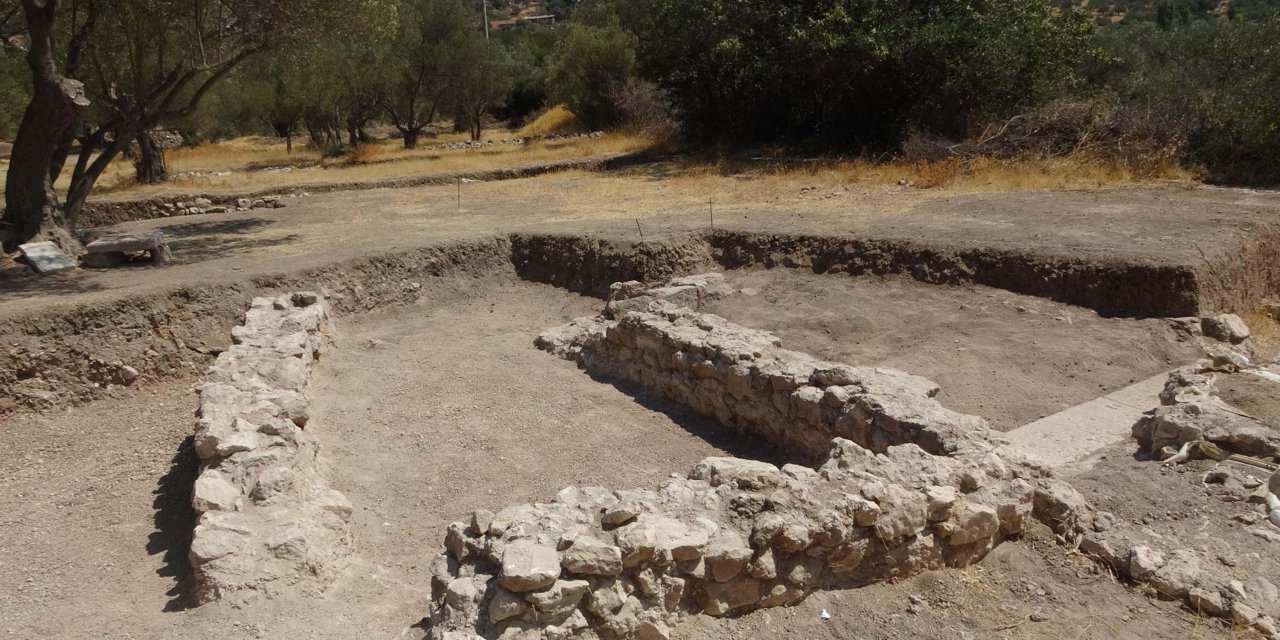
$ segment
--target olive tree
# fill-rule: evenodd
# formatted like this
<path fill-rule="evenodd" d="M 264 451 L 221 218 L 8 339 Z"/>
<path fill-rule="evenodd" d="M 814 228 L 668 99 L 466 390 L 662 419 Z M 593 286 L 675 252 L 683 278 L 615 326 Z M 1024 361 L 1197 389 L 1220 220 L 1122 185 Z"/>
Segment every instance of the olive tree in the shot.
<path fill-rule="evenodd" d="M 467 40 L 475 35 L 480 23 L 473 11 L 460 0 L 400 0 L 398 7 L 397 34 L 390 49 L 386 51 L 382 63 L 389 75 L 387 90 L 382 101 L 384 111 L 402 136 L 405 148 L 415 147 L 423 131 L 435 118 L 448 99 L 452 87 L 457 83 Z"/>
<path fill-rule="evenodd" d="M 317 37 L 346 12 L 358 13 L 360 3 L 325 0 L 20 0 L 29 46 L 27 60 L 33 76 L 32 96 L 14 142 L 12 166 L 6 180 L 6 208 L 0 227 L 0 239 L 6 252 L 38 237 L 50 238 L 72 254 L 80 251 L 68 232 L 102 172 L 143 133 L 169 120 L 189 116 L 213 87 L 248 57 L 289 39 Z M 62 170 L 58 151 L 74 125 L 81 149 L 73 168 L 65 200 L 59 201 L 52 179 Z M 71 28 L 62 50 L 55 37 L 63 23 Z"/>

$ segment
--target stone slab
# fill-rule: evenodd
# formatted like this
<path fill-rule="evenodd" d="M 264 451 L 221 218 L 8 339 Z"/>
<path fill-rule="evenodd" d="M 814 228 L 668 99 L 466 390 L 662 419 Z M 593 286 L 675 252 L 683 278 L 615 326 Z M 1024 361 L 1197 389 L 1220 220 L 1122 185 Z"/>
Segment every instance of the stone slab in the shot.
<path fill-rule="evenodd" d="M 53 242 L 45 241 L 19 245 L 20 252 L 38 273 L 45 273 L 75 267 L 76 263 L 59 249 Z"/>
<path fill-rule="evenodd" d="M 1097 451 L 1130 438 L 1133 426 L 1144 413 L 1160 405 L 1159 394 L 1168 378 L 1168 373 L 1162 373 L 1101 397 L 1075 406 L 1033 422 L 1005 434 L 1012 444 L 1021 451 L 1040 460 L 1052 467 L 1061 467 L 1084 460 Z"/>

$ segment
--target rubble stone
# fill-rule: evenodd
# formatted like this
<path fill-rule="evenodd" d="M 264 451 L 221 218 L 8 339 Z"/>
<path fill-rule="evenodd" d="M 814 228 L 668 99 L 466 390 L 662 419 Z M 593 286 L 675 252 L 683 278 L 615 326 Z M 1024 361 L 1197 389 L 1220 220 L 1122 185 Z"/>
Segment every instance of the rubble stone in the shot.
<path fill-rule="evenodd" d="M 202 463 L 191 501 L 199 515 L 189 555 L 196 578 L 195 596 L 198 601 L 250 598 L 279 583 L 313 591 L 323 588 L 338 573 L 350 551 L 350 504 L 342 494 L 327 487 L 316 466 L 317 441 L 299 425 L 306 423 L 307 405 L 304 393 L 315 358 L 324 346 L 328 314 L 325 302 L 312 292 L 253 300 L 243 325 L 233 330 L 233 344 L 211 365 L 199 390 L 200 398 L 194 445 Z"/>

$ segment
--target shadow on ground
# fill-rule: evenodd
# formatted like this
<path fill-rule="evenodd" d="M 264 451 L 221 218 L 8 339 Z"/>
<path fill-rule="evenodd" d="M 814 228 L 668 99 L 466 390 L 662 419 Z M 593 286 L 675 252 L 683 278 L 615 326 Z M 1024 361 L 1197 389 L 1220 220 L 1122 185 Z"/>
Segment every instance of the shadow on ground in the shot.
<path fill-rule="evenodd" d="M 165 593 L 171 598 L 164 607 L 164 611 L 181 611 L 194 605 L 191 599 L 194 583 L 194 578 L 188 555 L 193 535 L 196 513 L 191 504 L 191 497 L 195 480 L 198 474 L 198 460 L 194 450 L 193 437 L 188 436 L 180 445 L 172 460 L 170 470 L 160 478 L 153 493 L 154 523 L 156 530 L 150 534 L 146 549 L 149 555 L 163 554 L 163 565 L 157 572 L 160 576 L 174 578 L 174 586 Z"/>
<path fill-rule="evenodd" d="M 10 298 L 17 298 L 32 294 L 65 295 L 83 294 L 105 289 L 101 283 L 93 279 L 87 273 L 74 269 L 70 269 L 44 274 L 36 274 L 24 266 L 15 266 L 0 271 L 0 301 Z"/>
<path fill-rule="evenodd" d="M 611 386 L 631 398 L 639 405 L 649 410 L 661 413 L 690 433 L 735 457 L 767 462 L 779 466 L 789 463 L 806 464 L 804 460 L 751 434 L 734 430 L 694 411 L 631 382 L 590 373 L 591 379 Z"/>
<path fill-rule="evenodd" d="M 260 218 L 246 218 L 242 219 L 173 224 L 157 228 L 166 234 L 175 262 L 190 263 L 225 257 L 230 254 L 250 252 L 262 248 L 284 245 L 297 241 L 300 237 L 296 234 L 278 237 L 262 237 L 260 232 L 277 221 Z"/>

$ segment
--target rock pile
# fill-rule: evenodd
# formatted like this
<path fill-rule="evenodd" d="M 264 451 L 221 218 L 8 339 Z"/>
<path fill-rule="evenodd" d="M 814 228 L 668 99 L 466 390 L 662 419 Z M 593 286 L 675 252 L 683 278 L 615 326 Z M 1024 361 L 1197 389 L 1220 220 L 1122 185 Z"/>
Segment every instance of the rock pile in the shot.
<path fill-rule="evenodd" d="M 537 346 L 576 361 L 591 372 L 632 381 L 754 437 L 761 437 L 805 459 L 820 460 L 834 437 L 846 438 L 880 453 L 897 444 L 913 443 L 936 455 L 955 455 L 971 449 L 988 450 L 998 441 L 983 419 L 947 410 L 933 398 L 939 387 L 924 378 L 889 369 L 851 366 L 823 361 L 806 354 L 782 349 L 779 340 L 770 333 L 736 325 L 718 316 L 698 313 L 689 307 L 704 297 L 718 295 L 719 274 L 674 280 L 665 287 L 646 289 L 639 283 L 618 283 L 602 317 L 579 319 L 541 335 Z"/>
<path fill-rule="evenodd" d="M 1020 534 L 1035 509 L 1062 509 L 1058 494 L 1071 490 L 991 453 L 960 458 L 934 456 L 912 444 L 892 447 L 878 455 L 846 439 L 832 440 L 827 460 L 818 469 L 729 458 L 705 458 L 686 476 L 674 475 L 656 491 L 612 491 L 598 487 L 570 487 L 560 492 L 552 503 L 511 506 L 496 514 L 482 510 L 448 528 L 445 553 L 433 563 L 431 636 L 439 640 L 566 638 L 588 628 L 604 638 L 667 638 L 669 625 L 696 613 L 719 616 L 796 603 L 816 589 L 833 585 L 857 585 L 906 576 L 931 568 L 967 566 L 979 560 L 1003 537 Z"/>
<path fill-rule="evenodd" d="M 1280 458 L 1280 432 L 1228 404 L 1220 397 L 1215 381 L 1219 375 L 1252 375 L 1250 369 L 1263 370 L 1238 359 L 1206 361 L 1171 373 L 1160 396 L 1162 406 L 1147 414 L 1134 425 L 1132 433 L 1140 445 L 1166 459 L 1175 455 L 1184 444 L 1200 441 L 1211 442 L 1229 452 L 1259 457 Z"/>
<path fill-rule="evenodd" d="M 308 402 L 304 394 L 315 359 L 325 343 L 328 314 L 325 302 L 314 293 L 302 292 L 273 298 L 255 298 L 243 324 L 233 330 L 233 345 L 219 355 L 199 389 L 200 401 L 194 444 L 202 465 L 191 500 L 199 515 L 189 555 L 197 580 L 196 597 L 200 601 L 265 593 L 286 585 L 322 586 L 341 566 L 351 547 L 348 520 L 352 508 L 343 495 L 327 487 L 317 471 L 318 443 L 304 428 L 308 420 Z"/>

